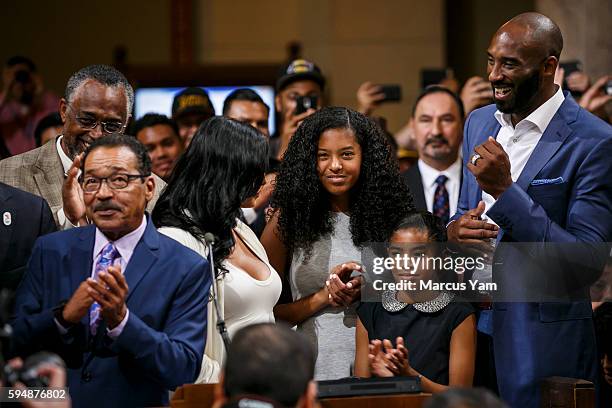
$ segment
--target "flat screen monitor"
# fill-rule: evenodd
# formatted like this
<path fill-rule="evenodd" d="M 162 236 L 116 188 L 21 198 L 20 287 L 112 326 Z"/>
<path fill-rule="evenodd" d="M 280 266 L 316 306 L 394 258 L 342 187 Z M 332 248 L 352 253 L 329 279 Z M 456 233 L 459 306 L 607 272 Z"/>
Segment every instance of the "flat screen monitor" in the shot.
<path fill-rule="evenodd" d="M 170 118 L 172 104 L 175 94 L 186 88 L 183 87 L 163 87 L 161 88 L 138 88 L 135 92 L 135 119 L 138 119 L 148 113 L 157 113 L 166 115 Z M 258 93 L 270 109 L 269 122 L 270 135 L 275 131 L 274 87 L 270 86 L 210 86 L 212 87 L 200 87 L 207 91 L 215 111 L 216 115 L 221 115 L 225 98 L 234 90 L 240 88 L 249 88 Z"/>

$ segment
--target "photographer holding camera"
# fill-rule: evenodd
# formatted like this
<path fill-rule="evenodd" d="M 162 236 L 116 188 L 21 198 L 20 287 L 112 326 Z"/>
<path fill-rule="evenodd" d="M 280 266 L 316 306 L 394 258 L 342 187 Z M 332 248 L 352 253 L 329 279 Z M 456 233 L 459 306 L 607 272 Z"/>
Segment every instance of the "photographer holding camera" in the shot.
<path fill-rule="evenodd" d="M 43 362 L 35 367 L 32 371 L 38 378 L 44 378 L 48 383 L 49 388 L 66 388 L 66 371 L 63 365 L 52 362 Z M 72 405 L 69 395 L 68 397 L 50 400 L 38 399 L 29 399 L 20 401 L 23 408 L 70 408 Z M 23 361 L 19 357 L 8 361 L 5 371 L 14 372 L 22 372 L 24 365 Z M 21 382 L 17 382 L 13 384 L 5 384 L 3 380 L 0 380 L 0 385 L 5 386 L 13 385 L 14 389 L 23 391 L 27 389 L 26 385 Z"/>
<path fill-rule="evenodd" d="M 8 321 L 11 314 L 14 294 L 11 289 L 5 288 L 0 285 L 0 386 L 2 390 L 0 394 L 0 406 L 6 405 L 10 407 L 19 406 L 26 408 L 69 408 L 73 405 L 66 389 L 67 385 L 65 363 L 58 355 L 43 351 L 28 356 L 25 361 L 18 357 L 7 361 L 5 359 L 6 355 L 10 355 L 11 343 L 13 336 L 13 331 Z M 27 397 L 29 390 L 33 392 L 32 387 L 38 390 L 38 394 L 32 398 Z M 40 393 L 51 398 L 41 397 Z"/>
<path fill-rule="evenodd" d="M 59 104 L 59 98 L 51 92 L 44 90 L 41 76 L 37 72 L 36 65 L 29 58 L 21 56 L 15 56 L 8 59 L 3 70 L 3 89 L 0 95 L 0 135 L 2 144 L 6 147 L 5 155 L 16 155 L 30 150 L 36 147 L 34 136 L 34 132 L 37 122 L 51 112 L 57 111 Z"/>
<path fill-rule="evenodd" d="M 283 67 L 277 80 L 276 85 L 275 109 L 279 118 L 279 123 L 276 134 L 272 136 L 270 141 L 271 155 L 274 159 L 281 160 L 290 140 L 302 121 L 323 106 L 323 92 L 326 81 L 319 67 L 309 61 L 302 59 L 296 59 Z"/>

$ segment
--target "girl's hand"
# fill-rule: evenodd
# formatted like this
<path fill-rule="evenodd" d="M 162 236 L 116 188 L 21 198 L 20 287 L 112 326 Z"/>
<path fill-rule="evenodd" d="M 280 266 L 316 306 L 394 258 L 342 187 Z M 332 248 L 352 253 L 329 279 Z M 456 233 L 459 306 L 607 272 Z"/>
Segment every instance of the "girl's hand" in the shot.
<path fill-rule="evenodd" d="M 390 368 L 389 363 L 382 349 L 382 342 L 379 340 L 372 340 L 369 346 L 369 353 L 368 357 L 369 359 L 370 371 L 372 376 L 381 377 L 393 377 L 394 375 L 393 371 Z"/>
<path fill-rule="evenodd" d="M 409 362 L 409 358 L 408 349 L 404 345 L 404 339 L 401 337 L 396 337 L 396 347 L 392 349 L 392 343 L 388 340 L 384 340 L 385 347 L 387 352 L 386 358 L 390 363 L 395 374 L 402 376 L 409 376 L 414 375 L 414 371 L 411 367 Z"/>

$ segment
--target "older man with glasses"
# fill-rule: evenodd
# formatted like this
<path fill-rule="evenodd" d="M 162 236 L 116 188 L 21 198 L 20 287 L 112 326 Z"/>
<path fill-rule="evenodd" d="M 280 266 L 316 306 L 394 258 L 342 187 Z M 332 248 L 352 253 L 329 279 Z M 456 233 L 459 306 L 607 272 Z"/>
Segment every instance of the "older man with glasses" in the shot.
<path fill-rule="evenodd" d="M 207 300 L 211 281 L 206 260 L 174 240 L 158 233 L 150 218 L 145 215 L 146 204 L 152 199 L 155 185 L 151 172 L 151 162 L 146 148 L 134 137 L 118 134 L 96 138 L 84 153 L 80 181 L 89 225 L 48 235 L 36 241 L 24 278 L 16 293 L 13 351 L 19 358 L 45 349 L 58 354 L 66 361 L 69 391 L 74 407 L 126 407 L 163 406 L 168 404 L 168 391 L 195 380 L 199 372 L 206 339 Z"/>
<path fill-rule="evenodd" d="M 134 98 L 133 89 L 123 74 L 110 66 L 102 65 L 92 65 L 81 69 L 71 76 L 66 86 L 64 98 L 60 99 L 59 110 L 63 123 L 63 130 L 54 143 L 49 143 L 31 151 L 0 161 L 0 181 L 42 197 L 48 202 L 59 228 L 64 229 L 79 225 L 83 225 L 87 222 L 82 190 L 77 180 L 80 166 L 80 155 L 92 142 L 105 134 L 123 132 L 131 115 Z M 149 203 L 148 209 L 151 210 L 159 194 L 165 183 L 156 176 L 156 188 L 153 199 Z"/>

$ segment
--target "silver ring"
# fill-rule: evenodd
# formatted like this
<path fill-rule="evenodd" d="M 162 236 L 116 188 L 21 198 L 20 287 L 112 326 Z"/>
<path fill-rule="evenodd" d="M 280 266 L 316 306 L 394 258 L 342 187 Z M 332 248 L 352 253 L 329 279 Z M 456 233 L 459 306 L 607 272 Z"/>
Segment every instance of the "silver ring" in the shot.
<path fill-rule="evenodd" d="M 470 160 L 472 165 L 476 166 L 477 164 L 477 160 L 481 159 L 482 158 L 480 154 L 476 153 L 475 153 Z"/>

